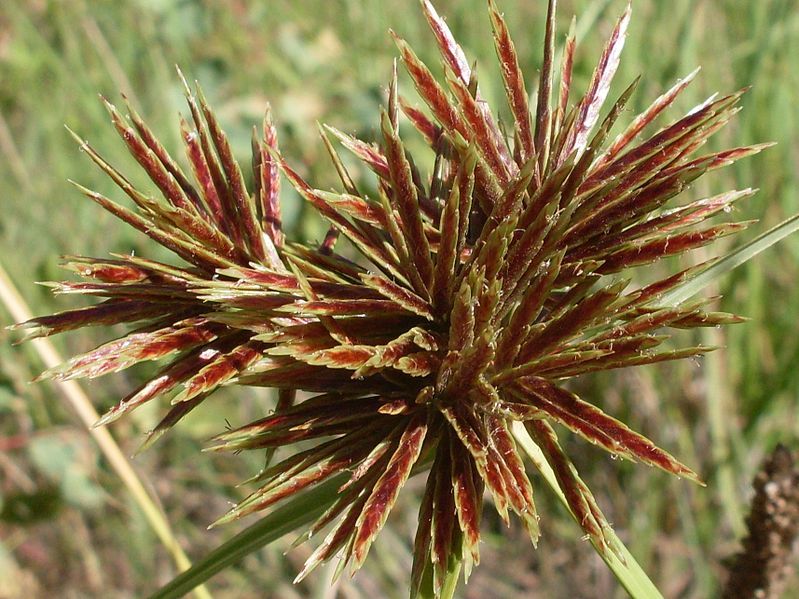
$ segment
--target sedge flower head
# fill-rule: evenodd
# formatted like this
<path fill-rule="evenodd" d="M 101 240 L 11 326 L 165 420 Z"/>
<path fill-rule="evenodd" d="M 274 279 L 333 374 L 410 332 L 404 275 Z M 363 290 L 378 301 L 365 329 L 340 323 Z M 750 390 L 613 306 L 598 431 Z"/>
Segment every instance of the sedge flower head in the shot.
<path fill-rule="evenodd" d="M 201 93 L 186 89 L 190 118 L 181 122 L 187 169 L 170 155 L 136 112 L 125 117 L 108 103 L 114 127 L 162 197 L 137 188 L 85 141 L 79 140 L 87 154 L 135 204 L 135 211 L 81 186 L 82 193 L 181 258 L 173 265 L 131 255 L 70 258 L 65 265 L 86 281 L 57 283 L 55 291 L 102 297 L 101 303 L 22 323 L 32 338 L 92 325 L 129 324 L 130 332 L 44 374 L 58 379 L 93 378 L 148 360 L 165 360 L 162 370 L 101 417 L 100 424 L 109 423 L 149 401 L 170 397 L 172 404 L 147 441 L 151 443 L 225 383 L 277 388 L 275 412 L 215 437 L 212 447 L 222 450 L 297 449 L 252 479 L 253 492 L 221 520 L 226 521 L 265 509 L 337 475 L 345 478 L 335 501 L 308 532 L 330 529 L 299 576 L 338 553 L 355 568 L 361 565 L 409 476 L 426 476 L 415 541 L 412 588 L 417 588 L 429 563 L 439 584 L 452 558 L 477 564 L 484 493 L 505 521 L 514 513 L 535 541 L 540 533 L 533 489 L 513 432 L 522 426 L 542 450 L 577 520 L 597 546 L 606 550 L 608 524 L 555 434 L 568 430 L 612 453 L 696 480 L 696 475 L 672 456 L 568 388 L 569 380 L 589 373 L 700 355 L 709 347 L 662 348 L 668 329 L 736 323 L 737 316 L 703 310 L 702 302 L 664 306 L 659 300 L 702 267 L 688 268 L 643 286 L 630 286 L 629 271 L 702 246 L 744 227 L 739 223 L 706 224 L 752 190 L 733 191 L 692 202 L 676 199 L 701 174 L 758 151 L 761 145 L 704 154 L 699 149 L 736 111 L 741 92 L 709 99 L 647 138 L 641 134 L 687 88 L 695 72 L 679 81 L 624 127 L 618 124 L 636 81 L 603 112 L 625 39 L 630 8 L 617 21 L 582 97 L 571 87 L 575 39 L 568 36 L 559 66 L 555 64 L 555 1 L 550 1 L 537 94 L 531 98 L 506 23 L 492 1 L 488 9 L 511 120 L 502 124 L 483 100 L 475 71 L 431 3 L 421 4 L 443 58 L 447 77 L 439 82 L 403 39 L 394 33 L 400 58 L 424 105 L 412 106 L 399 94 L 395 67 L 376 143 L 359 140 L 331 127 L 321 128 L 322 140 L 342 181 L 339 191 L 322 191 L 303 179 L 282 156 L 270 111 L 254 140 L 251 166 L 237 164 L 226 136 Z M 329 234 L 319 245 L 287 239 L 282 229 L 279 196 L 282 177 L 330 224 Z M 373 192 L 365 193 L 339 157 L 333 138 L 374 172 Z M 405 135 L 422 135 L 436 158 L 421 169 L 404 146 Z M 339 237 L 347 240 L 360 257 L 353 261 L 336 250 Z"/>

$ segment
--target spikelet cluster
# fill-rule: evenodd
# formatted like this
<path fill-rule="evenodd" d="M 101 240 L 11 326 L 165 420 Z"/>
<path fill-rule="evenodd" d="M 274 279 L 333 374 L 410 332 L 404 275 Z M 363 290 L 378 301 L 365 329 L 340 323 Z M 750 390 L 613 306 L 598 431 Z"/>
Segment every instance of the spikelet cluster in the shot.
<path fill-rule="evenodd" d="M 417 472 L 426 477 L 415 540 L 412 588 L 417 590 L 426 567 L 432 568 L 438 585 L 453 558 L 477 564 L 484 493 L 504 520 L 516 514 L 534 541 L 539 534 L 533 489 L 511 429 L 521 423 L 543 451 L 577 519 L 598 547 L 607 549 L 607 522 L 558 441 L 555 430 L 570 431 L 610 452 L 694 480 L 697 475 L 659 447 L 568 389 L 568 380 L 584 374 L 703 354 L 709 347 L 662 348 L 669 329 L 720 325 L 740 320 L 733 315 L 705 311 L 701 302 L 671 306 L 658 303 L 664 294 L 696 274 L 702 264 L 641 287 L 630 286 L 627 271 L 685 252 L 742 229 L 746 223 L 705 223 L 751 193 L 748 188 L 686 203 L 675 198 L 702 174 L 760 150 L 760 145 L 702 155 L 699 148 L 734 115 L 741 93 L 711 98 L 649 137 L 640 135 L 688 86 L 695 72 L 680 80 L 627 125 L 618 125 L 636 81 L 603 111 L 620 56 L 630 15 L 629 7 L 617 22 L 582 97 L 571 86 L 575 39 L 568 36 L 559 66 L 555 64 L 555 0 L 550 0 L 537 93 L 531 99 L 506 24 L 492 0 L 488 10 L 511 120 L 502 125 L 482 97 L 474 69 L 431 4 L 423 0 L 422 7 L 444 61 L 446 80 L 438 81 L 403 39 L 394 34 L 402 63 L 425 106 L 412 106 L 399 95 L 395 66 L 376 144 L 360 140 L 327 126 L 319 132 L 342 183 L 339 192 L 322 191 L 303 179 L 282 157 L 270 111 L 253 141 L 252 162 L 246 174 L 201 92 L 186 88 L 190 119 L 181 122 L 188 171 L 170 156 L 135 110 L 125 116 L 107 102 L 114 127 L 162 197 L 137 188 L 82 138 L 83 150 L 135 204 L 135 211 L 78 185 L 83 194 L 182 259 L 173 265 L 131 255 L 69 258 L 64 265 L 86 280 L 54 284 L 55 292 L 96 296 L 102 302 L 20 324 L 32 338 L 93 325 L 130 324 L 130 332 L 44 374 L 57 379 L 95 378 L 146 360 L 165 360 L 162 370 L 101 417 L 104 425 L 154 399 L 171 398 L 171 406 L 147 440 L 151 443 L 225 383 L 277 388 L 275 412 L 214 438 L 215 450 L 272 450 L 302 443 L 302 449 L 270 465 L 250 482 L 254 491 L 221 520 L 226 521 L 267 508 L 335 475 L 349 473 L 334 503 L 308 531 L 330 530 L 298 577 L 338 553 L 355 569 L 362 564 L 407 478 Z M 321 246 L 286 239 L 282 229 L 279 194 L 283 178 L 331 225 Z M 374 173 L 376 193 L 364 194 L 339 157 L 337 144 L 356 155 Z M 406 150 L 399 128 L 417 129 L 434 151 L 434 164 L 421 170 Z M 335 250 L 341 236 L 361 255 L 355 263 Z"/>

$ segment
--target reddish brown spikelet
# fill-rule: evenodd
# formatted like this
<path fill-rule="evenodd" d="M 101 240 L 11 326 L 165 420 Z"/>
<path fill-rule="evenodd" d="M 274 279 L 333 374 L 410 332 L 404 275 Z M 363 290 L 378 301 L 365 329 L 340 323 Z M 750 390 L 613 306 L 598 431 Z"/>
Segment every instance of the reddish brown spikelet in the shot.
<path fill-rule="evenodd" d="M 217 522 L 223 523 L 270 507 L 346 471 L 337 498 L 309 531 L 331 528 L 297 578 L 339 553 L 356 568 L 363 563 L 408 477 L 417 472 L 427 476 L 414 546 L 412 595 L 430 578 L 433 593 L 439 593 L 454 561 L 479 562 L 480 522 L 484 489 L 504 521 L 516 514 L 535 542 L 539 533 L 532 484 L 511 431 L 513 422 L 522 422 L 555 474 L 573 515 L 600 550 L 609 550 L 607 521 L 558 441 L 555 428 L 570 431 L 606 450 L 698 481 L 697 475 L 655 444 L 568 389 L 568 380 L 588 373 L 701 355 L 711 347 L 664 348 L 668 330 L 741 322 L 735 315 L 706 311 L 704 301 L 661 306 L 661 297 L 709 267 L 709 261 L 641 286 L 629 285 L 636 266 L 660 262 L 741 230 L 746 223 L 704 222 L 728 212 L 733 202 L 753 194 L 750 188 L 675 204 L 674 199 L 704 173 L 761 151 L 763 144 L 696 155 L 699 148 L 735 114 L 741 92 L 707 100 L 650 137 L 638 139 L 674 102 L 696 73 L 679 81 L 607 144 L 638 82 L 633 82 L 608 109 L 604 106 L 619 60 L 631 11 L 627 9 L 614 27 L 582 98 L 573 90 L 574 35 L 568 36 L 560 65 L 555 65 L 556 1 L 549 0 L 537 100 L 532 108 L 508 24 L 493 0 L 487 8 L 512 122 L 503 129 L 480 92 L 475 69 L 429 0 L 421 7 L 442 55 L 446 78 L 441 84 L 405 41 L 395 35 L 400 57 L 426 108 L 411 107 L 401 97 L 395 67 L 377 143 L 361 140 L 328 126 L 320 127 L 322 141 L 341 182 L 342 191 L 323 191 L 306 182 L 279 152 L 278 129 L 269 109 L 252 143 L 251 178 L 235 160 L 228 139 L 204 98 L 185 88 L 192 122 L 180 121 L 189 178 L 136 112 L 127 118 L 107 102 L 113 124 L 131 154 L 161 192 L 157 198 L 142 191 L 77 135 L 85 154 L 133 201 L 133 210 L 78 185 L 87 197 L 177 255 L 183 267 L 131 256 L 69 258 L 65 267 L 86 280 L 51 284 L 55 292 L 101 297 L 101 303 L 17 324 L 31 338 L 88 326 L 130 323 L 135 329 L 42 375 L 59 378 L 96 377 L 148 360 L 170 360 L 154 377 L 129 394 L 97 423 L 106 424 L 150 401 L 166 397 L 173 402 L 145 444 L 150 445 L 220 386 L 232 383 L 277 388 L 280 398 L 273 413 L 218 435 L 211 450 L 267 449 L 269 466 L 248 482 L 252 493 Z M 288 240 L 281 224 L 280 175 L 331 225 L 322 244 Z M 400 130 L 402 112 L 430 147 L 434 159 L 429 172 L 417 165 Z M 370 170 L 377 184 L 356 183 L 333 145 L 336 139 Z M 299 443 L 304 447 L 271 464 L 273 452 Z M 361 259 L 335 249 L 339 236 L 350 243 Z"/>
<path fill-rule="evenodd" d="M 278 151 L 277 131 L 272 116 L 271 108 L 267 107 L 263 123 L 263 146 L 260 152 L 260 199 L 260 203 L 264 230 L 273 241 L 275 245 L 279 247 L 283 245 L 285 238 L 282 228 L 281 213 L 279 199 L 280 182 L 279 169 L 275 155 Z"/>
<path fill-rule="evenodd" d="M 577 108 L 577 115 L 567 141 L 563 149 L 564 155 L 568 155 L 574 150 L 580 152 L 584 149 L 589 134 L 598 119 L 600 110 L 609 91 L 610 85 L 619 63 L 631 11 L 631 5 L 626 10 L 617 23 L 605 47 L 592 77 L 588 90 Z"/>
<path fill-rule="evenodd" d="M 401 218 L 401 226 L 412 256 L 414 264 L 425 286 L 425 291 L 429 290 L 432 283 L 433 267 L 428 240 L 425 234 L 419 204 L 418 194 L 412 176 L 410 164 L 406 158 L 403 146 L 398 136 L 398 132 L 394 130 L 386 114 L 382 119 L 383 134 L 386 144 L 386 151 L 394 197 L 394 203 L 398 208 Z"/>
<path fill-rule="evenodd" d="M 535 154 L 536 150 L 534 144 L 530 110 L 528 104 L 528 96 L 525 86 L 522 72 L 518 62 L 516 51 L 506 24 L 498 10 L 493 0 L 489 0 L 489 9 L 494 31 L 495 45 L 501 69 L 506 92 L 514 117 L 514 122 L 520 138 L 522 151 L 520 155 L 522 161 L 526 161 Z"/>
<path fill-rule="evenodd" d="M 420 454 L 428 427 L 424 415 L 419 414 L 410 420 L 400 438 L 398 446 L 380 478 L 376 483 L 355 525 L 354 548 L 355 568 L 363 563 L 369 548 L 376 535 L 385 523 L 388 514 Z"/>

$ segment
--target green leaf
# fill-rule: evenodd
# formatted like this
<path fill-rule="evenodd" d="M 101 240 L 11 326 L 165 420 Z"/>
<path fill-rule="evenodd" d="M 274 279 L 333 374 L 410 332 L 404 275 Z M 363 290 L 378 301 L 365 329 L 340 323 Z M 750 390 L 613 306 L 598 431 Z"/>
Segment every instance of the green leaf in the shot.
<path fill-rule="evenodd" d="M 61 497 L 73 506 L 86 510 L 92 510 L 101 506 L 105 497 L 104 491 L 93 479 L 93 474 L 96 469 L 96 458 L 89 448 L 88 439 L 74 431 L 66 430 L 53 433 L 38 435 L 31 439 L 28 448 L 30 459 L 43 474 L 57 486 Z"/>
<path fill-rule="evenodd" d="M 93 510 L 99 508 L 104 502 L 106 495 L 102 488 L 98 486 L 86 472 L 81 469 L 74 467 L 70 467 L 64 473 L 61 482 L 61 491 L 66 501 L 70 504 L 85 510 Z"/>
<path fill-rule="evenodd" d="M 662 595 L 629 551 L 622 543 L 611 529 L 607 529 L 604 534 L 615 551 L 602 550 L 594 544 L 596 551 L 607 564 L 619 582 L 633 599 L 663 599 Z M 528 455 L 563 505 L 568 509 L 568 504 L 552 470 L 539 447 L 525 430 L 523 423 L 515 422 L 513 426 L 513 433 L 516 440 Z"/>
<path fill-rule="evenodd" d="M 181 597 L 219 572 L 286 534 L 312 521 L 323 513 L 336 500 L 338 488 L 348 479 L 346 474 L 329 480 L 298 496 L 218 547 L 188 570 L 179 575 L 153 594 L 149 599 L 175 599 Z"/>
<path fill-rule="evenodd" d="M 794 232 L 799 231 L 799 214 L 791 217 L 715 262 L 708 267 L 662 296 L 658 303 L 663 306 L 675 306 L 695 295 L 722 275 L 738 267 Z"/>

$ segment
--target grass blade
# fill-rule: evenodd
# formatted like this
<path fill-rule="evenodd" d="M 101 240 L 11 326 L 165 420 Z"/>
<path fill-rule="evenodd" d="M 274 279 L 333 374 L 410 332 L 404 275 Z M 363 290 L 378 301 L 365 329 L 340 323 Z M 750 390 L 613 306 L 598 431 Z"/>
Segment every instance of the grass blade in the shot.
<path fill-rule="evenodd" d="M 791 234 L 799 230 L 799 214 L 791 217 L 713 263 L 708 267 L 662 296 L 658 303 L 664 306 L 678 305 L 698 293 L 722 275 L 733 270 Z"/>
<path fill-rule="evenodd" d="M 149 599 L 178 599 L 219 572 L 243 559 L 244 557 L 302 526 L 310 523 L 325 512 L 337 497 L 337 490 L 346 480 L 348 476 L 338 476 L 319 485 L 292 500 L 221 545 L 192 567 L 175 578 L 152 595 Z"/>
<path fill-rule="evenodd" d="M 617 537 L 611 529 L 606 529 L 605 534 L 615 551 L 602 550 L 597 547 L 597 552 L 607 564 L 619 582 L 633 599 L 662 599 L 662 595 L 637 562 L 633 556 Z M 568 509 L 568 504 L 551 468 L 545 459 L 541 450 L 529 435 L 521 422 L 515 422 L 513 426 L 513 433 L 516 441 L 524 450 L 544 477 L 547 483 L 556 494 L 563 505 Z"/>

